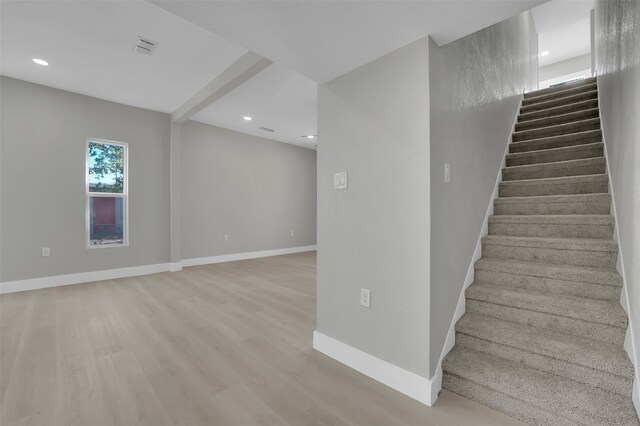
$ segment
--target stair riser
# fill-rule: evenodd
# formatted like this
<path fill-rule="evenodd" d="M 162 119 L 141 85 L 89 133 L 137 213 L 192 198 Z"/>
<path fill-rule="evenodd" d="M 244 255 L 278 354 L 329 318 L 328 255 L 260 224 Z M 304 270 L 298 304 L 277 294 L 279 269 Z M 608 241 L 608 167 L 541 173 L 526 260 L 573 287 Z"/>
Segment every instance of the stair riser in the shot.
<path fill-rule="evenodd" d="M 484 243 L 482 249 L 482 253 L 484 257 L 503 259 L 509 259 L 530 262 L 544 263 L 564 265 L 572 265 L 594 267 L 608 269 L 615 269 L 617 258 L 617 252 L 579 250 L 533 247 L 525 247 L 494 245 Z"/>
<path fill-rule="evenodd" d="M 516 170 L 503 169 L 502 174 L 504 181 L 534 179 L 558 177 L 586 175 L 593 174 L 604 174 L 606 171 L 606 165 L 603 159 L 590 160 L 586 161 L 582 164 L 557 166 L 556 164 L 543 165 L 535 166 L 528 168 Z"/>
<path fill-rule="evenodd" d="M 522 114 L 526 114 L 531 112 L 544 110 L 566 105 L 578 102 L 589 100 L 597 99 L 598 95 L 596 91 L 591 91 L 582 93 L 572 96 L 549 101 L 547 102 L 540 102 L 525 106 L 521 107 L 519 113 Z"/>
<path fill-rule="evenodd" d="M 611 202 L 608 200 L 600 200 L 592 202 L 579 202 L 519 203 L 502 203 L 496 202 L 494 205 L 494 215 L 546 215 L 599 214 L 609 214 L 611 209 Z"/>
<path fill-rule="evenodd" d="M 526 130 L 531 130 L 546 127 L 554 125 L 570 123 L 576 121 L 584 120 L 594 118 L 598 118 L 599 114 L 597 109 L 590 109 L 592 110 L 577 111 L 543 118 L 516 123 L 515 130 L 518 132 Z"/>
<path fill-rule="evenodd" d="M 591 109 L 598 107 L 598 98 L 585 101 L 569 104 L 546 110 L 541 110 L 519 115 L 518 120 L 519 123 L 523 123 L 529 121 L 543 118 L 552 117 L 569 113 Z"/>
<path fill-rule="evenodd" d="M 574 160 L 592 158 L 598 158 L 603 157 L 603 148 L 600 144 L 600 146 L 591 147 L 586 149 L 574 149 L 547 152 L 549 151 L 544 151 L 534 154 L 522 155 L 509 158 L 508 156 L 506 162 L 507 167 L 526 165 L 550 163 L 553 162 Z"/>
<path fill-rule="evenodd" d="M 494 390 L 487 386 L 482 386 L 471 381 L 449 373 L 444 371 L 443 376 L 442 387 L 449 391 L 464 397 L 478 402 L 490 408 L 494 409 L 522 422 L 533 425 L 542 425 L 575 426 L 576 423 L 547 411 L 542 407 L 535 407 L 528 403 Z"/>
<path fill-rule="evenodd" d="M 494 356 L 521 363 L 529 367 L 570 379 L 611 392 L 617 393 L 621 395 L 631 397 L 632 383 L 630 379 L 599 370 L 546 356 L 494 342 L 459 332 L 456 335 L 456 344 L 468 348 Z"/>
<path fill-rule="evenodd" d="M 556 137 L 546 140 L 541 140 L 513 143 L 509 144 L 509 153 L 515 153 L 526 152 L 565 147 L 581 145 L 593 143 L 602 142 L 602 135 L 600 131 L 596 131 L 586 134 L 572 134 Z"/>
<path fill-rule="evenodd" d="M 489 283 L 502 286 L 534 291 L 538 291 L 547 294 L 555 294 L 581 297 L 599 300 L 616 301 L 620 299 L 621 290 L 620 287 L 556 279 L 512 273 L 482 270 L 475 269 L 475 279 L 476 285 L 482 285 L 482 283 Z"/>
<path fill-rule="evenodd" d="M 608 182 L 603 181 L 601 182 L 581 182 L 565 183 L 530 185 L 520 185 L 515 183 L 510 185 L 500 184 L 499 189 L 499 197 L 518 197 L 535 196 L 556 195 L 604 193 L 608 192 Z"/>
<path fill-rule="evenodd" d="M 596 84 L 588 84 L 551 93 L 523 98 L 523 106 L 535 105 L 541 102 L 546 102 L 580 94 L 597 90 Z"/>
<path fill-rule="evenodd" d="M 549 127 L 513 133 L 512 138 L 512 142 L 520 142 L 529 140 L 549 137 L 576 133 L 600 129 L 600 124 L 599 120 L 591 120 L 586 122 L 579 122 L 560 125 L 559 126 Z"/>
<path fill-rule="evenodd" d="M 489 235 L 519 236 L 528 237 L 576 238 L 591 238 L 610 239 L 613 235 L 613 225 L 577 224 L 542 224 L 520 223 L 489 223 Z"/>
<path fill-rule="evenodd" d="M 559 86 L 536 90 L 531 92 L 525 93 L 524 99 L 527 99 L 544 95 L 551 93 L 554 93 L 593 84 L 597 82 L 595 77 L 590 77 L 583 80 L 564 84 Z"/>
<path fill-rule="evenodd" d="M 471 299 L 466 299 L 466 312 L 480 314 L 508 321 L 540 328 L 547 328 L 555 331 L 572 334 L 617 345 L 622 345 L 624 341 L 625 331 L 623 328 L 616 327 L 605 324 L 589 322 L 561 316 L 490 303 Z"/>

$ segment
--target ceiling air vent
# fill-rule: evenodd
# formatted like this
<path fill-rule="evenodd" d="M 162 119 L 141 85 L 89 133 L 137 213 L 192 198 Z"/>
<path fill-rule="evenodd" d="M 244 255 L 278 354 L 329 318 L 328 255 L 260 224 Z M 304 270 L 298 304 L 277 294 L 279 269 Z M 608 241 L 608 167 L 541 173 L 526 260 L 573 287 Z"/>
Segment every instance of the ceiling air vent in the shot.
<path fill-rule="evenodd" d="M 274 130 L 269 128 L 263 127 L 259 127 L 259 129 L 267 132 L 274 132 Z"/>
<path fill-rule="evenodd" d="M 138 37 L 137 43 L 134 48 L 134 51 L 146 55 L 152 55 L 155 51 L 158 45 L 158 43 L 142 37 Z"/>

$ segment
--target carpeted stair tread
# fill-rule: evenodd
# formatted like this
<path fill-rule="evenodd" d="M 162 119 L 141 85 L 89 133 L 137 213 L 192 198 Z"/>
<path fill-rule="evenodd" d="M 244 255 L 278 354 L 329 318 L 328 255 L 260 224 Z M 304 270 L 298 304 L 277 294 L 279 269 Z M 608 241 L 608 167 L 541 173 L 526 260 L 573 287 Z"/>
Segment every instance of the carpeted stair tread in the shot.
<path fill-rule="evenodd" d="M 518 142 L 512 142 L 509 146 L 509 153 L 517 153 L 564 147 L 602 142 L 602 134 L 600 129 L 595 129 L 593 130 L 589 130 L 560 135 L 545 137 Z"/>
<path fill-rule="evenodd" d="M 490 217 L 488 221 L 489 235 L 525 236 L 536 237 L 581 238 L 592 238 L 611 239 L 613 234 L 613 218 L 609 215 L 495 215 Z"/>
<path fill-rule="evenodd" d="M 467 299 L 477 300 L 493 304 L 514 307 L 521 309 L 575 319 L 587 322 L 603 324 L 615 327 L 625 328 L 627 324 L 626 314 L 619 303 L 608 301 L 596 300 L 564 295 L 549 295 L 537 292 L 511 288 L 484 283 L 480 285 L 472 285 L 466 290 Z"/>
<path fill-rule="evenodd" d="M 623 348 L 599 341 L 594 340 L 546 329 L 542 329 L 521 324 L 505 321 L 487 316 L 469 313 L 463 316 L 456 325 L 456 331 L 465 334 L 504 345 L 509 346 L 562 361 L 601 371 L 627 379 L 632 379 L 634 375 L 633 367 Z"/>
<path fill-rule="evenodd" d="M 543 164 L 560 161 L 578 159 L 603 157 L 604 153 L 604 144 L 601 142 L 592 143 L 565 147 L 553 148 L 513 153 L 507 154 L 506 161 L 507 167 L 534 164 Z"/>
<path fill-rule="evenodd" d="M 536 97 L 547 94 L 551 93 L 560 92 L 572 88 L 580 87 L 586 85 L 591 85 L 597 81 L 595 77 L 590 77 L 582 80 L 573 81 L 552 87 L 537 90 L 528 92 L 523 95 L 525 99 Z"/>
<path fill-rule="evenodd" d="M 598 94 L 597 90 L 592 90 L 571 95 L 555 99 L 544 101 L 540 101 L 527 105 L 523 105 L 520 109 L 520 114 L 526 114 L 535 111 L 550 109 L 555 107 L 579 102 L 592 99 L 598 99 Z"/>
<path fill-rule="evenodd" d="M 612 239 L 608 240 L 600 239 L 576 238 L 529 237 L 497 236 L 487 235 L 481 239 L 483 244 L 494 244 L 515 247 L 550 248 L 565 250 L 581 250 L 611 252 L 617 252 L 618 248 L 617 243 Z"/>
<path fill-rule="evenodd" d="M 502 174 L 504 180 L 518 180 L 535 179 L 552 177 L 575 176 L 594 174 L 602 174 L 606 173 L 606 159 L 602 157 L 582 159 L 576 159 L 543 163 L 544 164 L 532 164 L 526 165 L 510 166 L 503 168 Z"/>
<path fill-rule="evenodd" d="M 525 96 L 522 103 L 524 107 L 526 106 L 542 102 L 546 102 L 552 100 L 566 98 L 574 95 L 592 91 L 597 90 L 597 85 L 594 81 L 594 83 L 587 84 L 570 87 L 548 93 L 535 95 L 536 96 Z"/>
<path fill-rule="evenodd" d="M 551 214 L 609 214 L 611 209 L 611 196 L 607 193 L 593 193 L 589 194 L 568 194 L 554 195 L 501 197 L 494 200 L 494 214 L 499 215 L 503 214 L 514 215 L 524 214 L 525 215 L 536 214 L 540 215 Z"/>
<path fill-rule="evenodd" d="M 570 123 L 557 124 L 539 128 L 527 130 L 517 131 L 513 132 L 512 137 L 513 142 L 519 142 L 538 139 L 546 137 L 570 134 L 592 130 L 597 130 L 600 126 L 600 118 L 591 118 L 578 121 L 568 122 Z"/>
<path fill-rule="evenodd" d="M 573 224 L 596 225 L 613 225 L 613 217 L 610 215 L 494 215 L 489 217 L 489 223 L 533 224 Z"/>
<path fill-rule="evenodd" d="M 507 411 L 510 415 L 533 424 L 571 424 L 571 420 L 577 424 L 612 425 L 639 425 L 631 399 L 615 393 L 609 392 L 556 375 L 548 373 L 504 359 L 495 357 L 467 348 L 455 347 L 443 362 L 444 378 L 445 385 L 450 391 L 472 399 L 483 390 L 473 385 L 480 385 L 490 391 L 495 391 L 493 404 L 479 395 L 479 399 L 486 401 L 495 408 Z M 518 405 L 518 410 L 508 410 L 513 399 L 526 403 Z M 462 379 L 463 381 L 450 380 L 449 375 Z M 557 417 L 552 420 L 548 413 L 554 413 Z M 501 404 L 503 398 L 507 404 Z"/>
<path fill-rule="evenodd" d="M 622 287 L 622 277 L 614 270 L 610 270 L 583 266 L 563 265 L 557 265 L 545 263 L 525 262 L 506 259 L 482 258 L 475 263 L 475 269 L 499 272 L 504 272 L 546 278 L 595 284 L 620 288 Z"/>
<path fill-rule="evenodd" d="M 535 111 L 519 115 L 517 121 L 519 123 L 523 123 L 528 121 L 546 117 L 550 117 L 575 111 L 579 111 L 587 109 L 598 108 L 598 99 L 596 98 L 566 104 L 543 110 Z"/>
<path fill-rule="evenodd" d="M 546 127 L 553 125 L 562 124 L 588 119 L 596 118 L 599 117 L 599 112 L 598 108 L 592 108 L 583 110 L 567 112 L 567 113 L 555 115 L 548 117 L 544 117 L 516 123 L 515 128 L 516 132 L 532 129 Z"/>
<path fill-rule="evenodd" d="M 500 197 L 509 197 L 513 196 L 517 197 L 543 195 L 582 194 L 603 193 L 608 191 L 608 175 L 606 174 L 596 174 L 577 176 L 568 176 L 545 178 L 504 181 L 499 183 L 499 193 Z"/>

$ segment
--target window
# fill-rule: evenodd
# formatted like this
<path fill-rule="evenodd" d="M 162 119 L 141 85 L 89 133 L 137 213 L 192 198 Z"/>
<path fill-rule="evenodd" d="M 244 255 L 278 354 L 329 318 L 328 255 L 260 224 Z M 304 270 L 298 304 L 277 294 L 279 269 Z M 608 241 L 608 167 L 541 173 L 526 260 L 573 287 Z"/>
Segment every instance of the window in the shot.
<path fill-rule="evenodd" d="M 86 164 L 86 223 L 88 247 L 94 248 L 124 246 L 128 246 L 128 145 L 123 143 L 91 139 L 87 141 Z"/>

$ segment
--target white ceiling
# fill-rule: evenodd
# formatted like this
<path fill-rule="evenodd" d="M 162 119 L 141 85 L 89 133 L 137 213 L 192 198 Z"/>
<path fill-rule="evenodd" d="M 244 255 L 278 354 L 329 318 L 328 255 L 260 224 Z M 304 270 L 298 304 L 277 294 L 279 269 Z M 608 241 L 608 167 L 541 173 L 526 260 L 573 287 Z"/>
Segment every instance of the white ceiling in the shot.
<path fill-rule="evenodd" d="M 325 82 L 427 35 L 431 35 L 438 44 L 442 45 L 527 10 L 549 0 L 442 0 L 420 1 L 388 0 L 384 1 L 244 1 L 229 0 L 211 1 L 183 1 L 151 0 L 157 5 L 276 62 L 319 82 Z"/>
<path fill-rule="evenodd" d="M 250 49 L 276 62 L 263 71 L 194 116 L 194 120 L 302 146 L 313 147 L 316 141 L 302 138 L 305 134 L 315 134 L 317 129 L 316 83 L 331 79 L 429 34 L 441 45 L 509 17 L 548 0 L 543 0 L 323 1 L 194 1 L 148 2 L 139 0 L 121 1 L 2 1 L 0 17 L 0 73 L 7 76 L 129 105 L 170 113 L 174 111 Z M 138 35 L 160 43 L 154 56 L 145 56 L 132 51 Z M 32 64 L 31 58 L 41 58 L 50 62 L 49 68 Z M 262 126 L 274 129 L 272 134 L 257 129 Z M 249 114 L 255 119 L 249 123 L 241 119 Z"/>
<path fill-rule="evenodd" d="M 315 82 L 278 64 L 273 64 L 211 105 L 194 115 L 191 119 L 255 135 L 308 147 L 315 147 L 316 141 L 301 137 L 305 135 L 315 135 L 317 127 L 317 86 Z M 265 127 L 275 130 L 273 133 L 262 131 L 258 127 Z M 253 117 L 251 121 L 242 120 L 245 115 Z"/>
<path fill-rule="evenodd" d="M 1 51 L 0 74 L 125 104 L 170 113 L 246 52 L 247 50 L 149 3 L 140 1 L 1 1 L 0 47 Z M 160 43 L 153 56 L 146 56 L 132 51 L 139 35 Z M 42 58 L 50 63 L 49 68 L 35 65 L 31 58 Z"/>
<path fill-rule="evenodd" d="M 539 66 L 547 66 L 568 59 L 590 53 L 590 11 L 594 6 L 594 0 L 554 0 L 532 9 L 539 38 L 539 52 L 549 51 L 549 55 L 539 58 Z"/>

